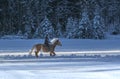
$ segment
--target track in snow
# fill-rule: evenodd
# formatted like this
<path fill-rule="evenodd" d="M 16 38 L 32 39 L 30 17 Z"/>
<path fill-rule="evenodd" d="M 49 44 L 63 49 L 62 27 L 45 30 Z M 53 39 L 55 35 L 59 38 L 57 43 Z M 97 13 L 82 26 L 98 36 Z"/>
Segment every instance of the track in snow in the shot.
<path fill-rule="evenodd" d="M 97 61 L 95 60 L 100 61 L 111 62 L 111 59 L 113 63 L 113 61 L 117 61 L 117 63 L 120 57 L 120 55 L 116 54 L 118 55 L 105 55 L 97 54 L 93 53 L 95 54 L 68 54 L 70 55 L 66 54 L 62 54 L 61 56 L 61 54 L 54 56 L 49 56 L 48 54 L 41 56 L 40 55 L 37 59 L 35 56 L 29 55 L 4 55 L 0 56 L 0 63 L 6 63 L 11 62 L 9 63 L 14 63 L 27 62 L 25 63 L 34 62 L 73 62 L 88 61 L 86 62 L 91 61 Z"/>

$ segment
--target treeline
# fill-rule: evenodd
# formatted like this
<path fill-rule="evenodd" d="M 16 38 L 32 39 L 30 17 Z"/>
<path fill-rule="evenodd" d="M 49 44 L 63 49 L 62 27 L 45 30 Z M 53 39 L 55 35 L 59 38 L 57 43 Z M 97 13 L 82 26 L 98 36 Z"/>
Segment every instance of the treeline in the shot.
<path fill-rule="evenodd" d="M 75 38 L 87 38 L 94 39 L 92 38 L 99 39 L 104 39 L 105 37 L 105 33 L 108 32 L 112 34 L 119 34 L 120 32 L 120 0 L 0 0 L 0 37 L 4 36 L 5 35 L 24 35 L 29 38 L 44 38 L 46 34 L 49 34 L 50 37 L 56 37 Z"/>

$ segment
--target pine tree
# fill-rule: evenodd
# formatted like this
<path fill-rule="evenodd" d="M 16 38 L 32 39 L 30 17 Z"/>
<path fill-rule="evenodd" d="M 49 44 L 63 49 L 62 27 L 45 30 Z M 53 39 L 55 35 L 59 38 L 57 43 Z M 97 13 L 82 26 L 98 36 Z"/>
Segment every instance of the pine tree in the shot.
<path fill-rule="evenodd" d="M 71 17 L 69 17 L 67 21 L 66 30 L 66 36 L 67 38 L 71 38 L 72 36 L 71 31 L 72 33 L 73 27 L 73 18 Z"/>
<path fill-rule="evenodd" d="M 100 15 L 100 10 L 99 5 L 96 5 L 96 7 L 94 15 L 95 15 L 93 21 L 93 27 L 94 31 L 93 29 L 93 35 L 95 39 L 103 39 L 105 37 L 104 32 L 104 23 L 102 17 Z"/>
<path fill-rule="evenodd" d="M 111 31 L 112 29 L 112 34 L 115 34 L 113 35 L 117 34 L 116 35 L 119 34 L 120 34 L 120 8 L 119 4 L 120 6 L 120 1 L 118 0 L 111 0 L 113 1 L 109 2 L 109 8 L 110 6 L 109 11 L 109 16 L 111 21 L 110 26 L 112 27 Z M 113 5 L 110 5 L 111 4 Z"/>
<path fill-rule="evenodd" d="M 22 31 L 20 29 L 17 34 L 19 36 L 23 35 L 22 34 Z"/>
<path fill-rule="evenodd" d="M 59 37 L 63 37 L 62 30 L 62 26 L 58 21 L 56 29 L 56 36 Z"/>
<path fill-rule="evenodd" d="M 86 11 L 88 11 L 86 7 L 83 11 L 82 16 L 82 18 L 79 22 L 79 30 L 78 28 L 79 31 L 78 32 L 79 38 L 85 38 L 83 39 L 88 38 L 92 38 L 92 34 L 93 36 L 92 31 L 91 23 L 89 19 L 88 12 Z"/>
<path fill-rule="evenodd" d="M 31 3 L 31 1 L 28 1 L 28 4 L 26 1 L 26 12 L 24 16 L 25 20 L 24 21 L 24 26 L 25 36 L 29 38 L 33 38 L 31 37 L 33 36 L 32 29 L 35 29 L 34 24 L 34 20 L 33 22 L 34 18 L 34 15 L 33 17 L 32 11 L 30 7 L 32 6 Z"/>
<path fill-rule="evenodd" d="M 66 37 L 69 38 L 77 38 L 76 35 L 77 34 L 76 31 L 78 28 L 78 19 L 77 18 L 73 18 L 72 17 L 68 18 L 68 19 L 66 27 Z"/>
<path fill-rule="evenodd" d="M 49 20 L 46 16 L 45 17 L 41 23 L 40 24 L 38 28 L 37 28 L 34 36 L 36 37 L 40 37 L 43 38 L 47 35 L 45 34 L 48 34 L 50 38 L 54 36 L 54 29 L 51 22 Z"/>
<path fill-rule="evenodd" d="M 42 27 L 41 27 L 41 23 L 46 15 L 48 17 L 51 22 L 54 28 L 56 36 L 62 35 L 63 36 L 71 38 L 92 38 L 101 39 L 105 36 L 100 35 L 103 33 L 103 29 L 105 29 L 105 32 L 110 32 L 113 34 L 119 34 L 120 32 L 120 5 L 120 0 L 0 0 L 0 36 L 7 35 L 14 35 L 18 33 L 20 29 L 22 35 L 25 34 L 28 38 L 32 38 L 32 34 L 35 34 L 35 30 L 36 32 L 38 31 L 39 38 L 44 36 L 39 35 L 40 32 L 43 33 L 43 29 L 41 31 L 37 28 L 44 28 Z M 71 27 L 66 26 L 69 25 L 68 18 L 70 18 L 71 17 L 75 18 L 76 17 L 80 19 L 79 24 L 79 29 L 78 26 L 78 22 L 73 19 L 73 25 L 71 25 Z M 99 9 L 100 11 L 97 15 L 95 9 L 97 8 L 96 5 L 99 5 Z M 75 27 L 76 28 L 72 30 L 68 30 L 69 27 L 71 29 Z M 103 24 L 105 23 L 105 28 L 104 25 L 100 25 L 98 24 Z M 86 10 L 86 11 L 84 10 L 85 8 Z M 104 23 L 103 22 L 104 19 Z M 91 25 L 92 23 L 92 27 Z M 60 25 L 60 29 L 59 27 Z"/>
<path fill-rule="evenodd" d="M 58 18 L 56 19 L 59 19 L 59 23 L 60 22 L 62 26 L 66 26 L 68 16 L 73 12 L 69 9 L 72 8 L 67 6 L 72 4 L 70 2 L 69 0 L 61 0 L 59 1 L 58 1 L 56 10 L 56 14 Z M 65 31 L 65 27 L 63 27 L 64 32 Z"/>

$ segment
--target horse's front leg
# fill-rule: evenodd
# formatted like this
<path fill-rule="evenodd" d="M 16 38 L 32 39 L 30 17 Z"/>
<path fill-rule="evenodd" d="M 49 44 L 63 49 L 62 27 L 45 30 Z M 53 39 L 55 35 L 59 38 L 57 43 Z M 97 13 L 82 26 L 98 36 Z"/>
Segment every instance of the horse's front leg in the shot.
<path fill-rule="evenodd" d="M 54 57 L 56 55 L 54 51 L 53 54 Z"/>
<path fill-rule="evenodd" d="M 55 52 L 51 51 L 53 52 L 50 52 L 50 56 L 55 56 L 56 55 Z"/>

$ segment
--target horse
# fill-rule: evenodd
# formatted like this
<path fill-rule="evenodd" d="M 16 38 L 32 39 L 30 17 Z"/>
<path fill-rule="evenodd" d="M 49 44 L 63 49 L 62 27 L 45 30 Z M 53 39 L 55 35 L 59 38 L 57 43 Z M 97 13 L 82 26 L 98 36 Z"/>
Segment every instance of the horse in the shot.
<path fill-rule="evenodd" d="M 36 57 L 38 58 L 38 54 L 40 51 L 50 53 L 50 56 L 55 56 L 56 55 L 54 51 L 56 46 L 62 46 L 62 45 L 58 38 L 53 38 L 55 39 L 52 39 L 50 44 L 49 45 L 49 46 L 44 45 L 46 44 L 35 44 L 32 48 L 29 54 L 30 54 L 30 56 L 33 51 L 34 49 L 35 51 L 34 52 Z"/>

